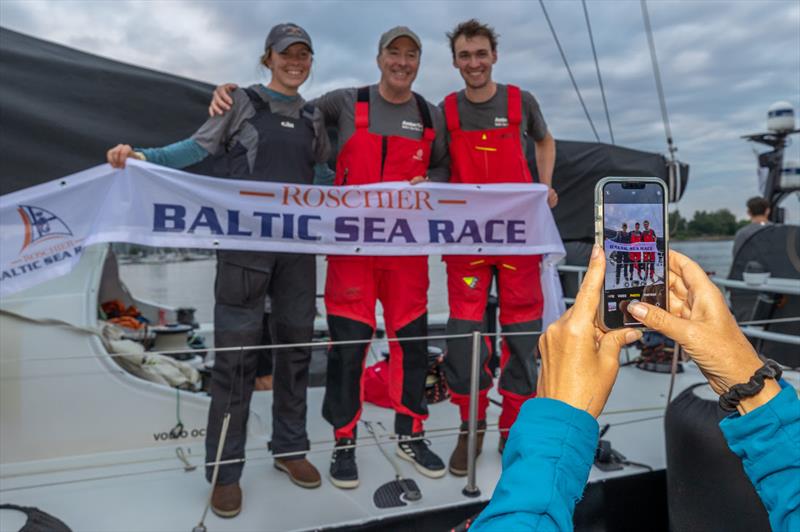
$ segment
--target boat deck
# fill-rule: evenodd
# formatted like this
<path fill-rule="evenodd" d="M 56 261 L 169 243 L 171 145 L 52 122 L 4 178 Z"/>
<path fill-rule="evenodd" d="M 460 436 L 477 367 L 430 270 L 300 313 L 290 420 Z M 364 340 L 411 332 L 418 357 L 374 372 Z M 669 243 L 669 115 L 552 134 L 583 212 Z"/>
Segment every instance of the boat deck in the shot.
<path fill-rule="evenodd" d="M 263 530 L 309 530 L 368 523 L 414 513 L 459 506 L 490 498 L 501 471 L 501 455 L 497 452 L 498 432 L 490 429 L 496 423 L 500 408 L 491 405 L 488 418 L 490 427 L 477 467 L 477 480 L 482 496 L 473 499 L 462 495 L 465 479 L 448 474 L 442 479 L 429 479 L 416 472 L 410 463 L 397 459 L 403 474 L 419 483 L 423 499 L 400 508 L 378 509 L 371 499 L 376 488 L 394 479 L 394 470 L 362 427 L 356 452 L 362 485 L 353 490 L 338 490 L 326 478 L 332 444 L 330 427 L 320 416 L 323 388 L 309 389 L 309 436 L 313 444 L 308 458 L 323 472 L 323 486 L 312 491 L 295 486 L 274 467 L 264 439 L 248 442 L 247 464 L 241 481 L 244 493 L 243 512 L 235 519 L 221 519 L 209 512 L 205 525 L 210 531 Z M 26 473 L 24 464 L 5 468 L 0 489 L 0 502 L 37 507 L 62 520 L 74 530 L 190 530 L 201 519 L 208 491 L 201 467 L 186 473 L 175 454 L 176 447 L 80 458 L 46 464 L 38 473 Z M 631 461 L 647 464 L 656 470 L 665 468 L 663 413 L 670 377 L 624 367 L 600 423 L 612 425 L 605 437 Z M 431 415 L 426 427 L 433 450 L 446 461 L 456 442 L 457 411 L 448 401 L 430 406 Z M 256 392 L 253 397 L 251 421 L 268 425 L 272 393 Z M 393 412 L 366 404 L 362 418 L 392 428 Z M 622 471 L 604 472 L 592 467 L 589 483 L 644 472 L 640 467 L 625 467 Z M 703 379 L 695 366 L 688 364 L 685 372 L 677 376 L 674 394 Z M 183 446 L 192 465 L 203 463 L 202 444 Z M 18 516 L 1 511 L 0 530 L 15 529 L 9 520 Z M 394 444 L 387 431 L 382 436 L 384 448 L 394 454 Z M 97 510 L 87 513 L 87 506 Z"/>

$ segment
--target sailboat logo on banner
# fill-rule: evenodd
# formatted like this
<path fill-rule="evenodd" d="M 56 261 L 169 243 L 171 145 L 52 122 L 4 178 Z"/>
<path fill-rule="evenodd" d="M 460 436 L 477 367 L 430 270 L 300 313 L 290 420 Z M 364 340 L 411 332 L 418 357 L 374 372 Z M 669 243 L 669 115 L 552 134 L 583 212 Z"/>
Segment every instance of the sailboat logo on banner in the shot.
<path fill-rule="evenodd" d="M 18 205 L 18 211 L 23 221 L 25 229 L 25 235 L 21 251 L 33 244 L 41 241 L 57 237 L 73 236 L 72 232 L 63 220 L 48 210 L 38 207 L 27 205 Z"/>

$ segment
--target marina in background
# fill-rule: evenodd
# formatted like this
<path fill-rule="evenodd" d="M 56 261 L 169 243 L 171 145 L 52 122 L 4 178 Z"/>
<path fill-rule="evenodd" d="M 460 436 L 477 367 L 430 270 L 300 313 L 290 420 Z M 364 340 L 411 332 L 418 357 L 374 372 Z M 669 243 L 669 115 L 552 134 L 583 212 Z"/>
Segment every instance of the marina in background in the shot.
<path fill-rule="evenodd" d="M 213 290 L 216 261 L 212 254 L 205 260 L 123 263 L 119 266 L 122 280 L 137 298 L 175 307 L 192 307 L 196 309 L 195 318 L 202 323 L 211 322 L 213 317 Z M 707 272 L 727 277 L 732 261 L 733 240 L 689 240 L 671 243 L 671 248 L 688 255 L 699 263 Z M 430 314 L 448 313 L 446 276 L 444 265 L 439 256 L 431 256 L 429 260 L 430 287 L 428 295 Z M 317 293 L 322 294 L 324 290 L 325 272 L 325 260 L 321 256 L 317 258 Z"/>

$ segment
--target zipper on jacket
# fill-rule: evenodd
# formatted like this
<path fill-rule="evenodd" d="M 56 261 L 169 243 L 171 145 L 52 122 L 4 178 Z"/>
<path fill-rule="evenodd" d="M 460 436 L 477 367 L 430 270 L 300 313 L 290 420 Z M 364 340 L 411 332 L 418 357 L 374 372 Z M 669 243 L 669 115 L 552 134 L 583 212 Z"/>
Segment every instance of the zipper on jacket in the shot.
<path fill-rule="evenodd" d="M 388 136 L 382 136 L 382 141 L 381 164 L 381 168 L 380 173 L 381 181 L 383 181 L 384 168 L 388 150 Z"/>

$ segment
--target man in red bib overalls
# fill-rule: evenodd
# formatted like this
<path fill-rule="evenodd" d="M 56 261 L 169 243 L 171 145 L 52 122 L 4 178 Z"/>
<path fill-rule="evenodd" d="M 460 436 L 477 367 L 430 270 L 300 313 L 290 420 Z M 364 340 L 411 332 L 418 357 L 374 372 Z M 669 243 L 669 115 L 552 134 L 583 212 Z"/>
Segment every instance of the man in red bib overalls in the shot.
<path fill-rule="evenodd" d="M 450 181 L 456 183 L 496 183 L 533 182 L 525 156 L 525 145 L 530 136 L 536 145 L 537 169 L 542 183 L 550 185 L 555 157 L 555 142 L 550 134 L 533 95 L 512 85 L 500 85 L 491 80 L 492 67 L 497 59 L 497 40 L 493 29 L 474 19 L 458 25 L 449 36 L 454 63 L 465 82 L 465 90 L 446 96 L 443 105 L 449 138 Z M 523 333 L 541 330 L 543 300 L 540 279 L 540 256 L 451 256 L 444 256 L 447 268 L 450 315 L 447 327 L 447 334 L 461 334 L 483 329 L 484 315 L 492 279 L 496 275 L 500 307 L 500 322 L 504 333 Z M 537 375 L 535 352 L 538 335 L 524 334 L 503 337 L 499 389 L 504 401 L 499 422 L 501 453 L 509 430 L 525 400 L 535 395 Z M 463 433 L 468 420 L 470 358 L 471 340 L 461 338 L 448 340 L 445 370 L 453 401 L 460 409 Z M 482 351 L 483 370 L 480 379 L 478 453 L 481 449 L 492 376 L 487 367 L 488 345 Z M 449 462 L 449 470 L 456 475 L 466 475 L 467 437 L 462 433 Z M 551 207 L 557 203 L 557 196 L 551 187 L 549 201 Z"/>
<path fill-rule="evenodd" d="M 446 471 L 444 464 L 428 447 L 423 435 L 423 421 L 428 415 L 425 393 L 427 366 L 427 341 L 401 339 L 427 336 L 428 256 L 359 256 L 331 255 L 328 260 L 325 300 L 330 334 L 333 341 L 369 340 L 374 334 L 376 301 L 381 301 L 387 336 L 400 342 L 390 342 L 389 373 L 389 397 L 395 412 L 395 431 L 399 437 L 397 455 L 413 463 L 417 470 L 430 477 L 442 477 Z M 340 186 L 392 181 L 420 180 L 429 175 L 436 180 L 447 176 L 447 155 L 443 121 L 439 109 L 411 90 L 420 63 L 421 43 L 416 34 L 406 27 L 396 27 L 384 33 L 380 40 L 377 60 L 381 73 L 380 83 L 368 87 L 338 90 L 326 94 L 314 101 L 328 124 L 337 127 L 340 149 L 337 159 L 335 185 Z M 335 486 L 354 489 L 359 482 L 353 447 L 363 400 L 361 378 L 369 343 L 331 346 L 329 354 L 323 416 L 333 425 L 337 448 L 332 457 L 330 477 Z"/>
<path fill-rule="evenodd" d="M 642 255 L 641 251 L 631 251 L 629 255 L 631 271 L 631 278 L 633 282 L 633 271 L 636 270 L 639 281 L 643 280 L 641 263 Z M 630 244 L 636 244 L 642 242 L 642 233 L 640 229 L 640 225 L 637 221 L 634 226 L 634 230 L 630 234 Z"/>

